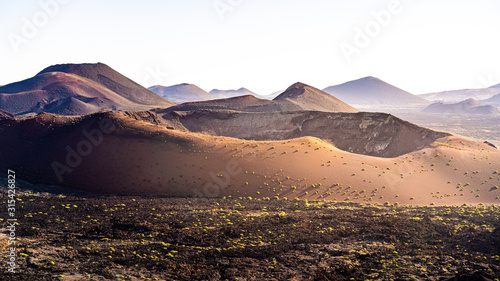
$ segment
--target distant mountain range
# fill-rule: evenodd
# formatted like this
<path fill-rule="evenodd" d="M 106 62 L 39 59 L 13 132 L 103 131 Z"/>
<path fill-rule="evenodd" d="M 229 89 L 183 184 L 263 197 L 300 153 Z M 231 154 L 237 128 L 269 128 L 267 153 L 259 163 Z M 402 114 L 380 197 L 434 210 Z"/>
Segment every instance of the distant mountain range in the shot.
<path fill-rule="evenodd" d="M 0 109 L 18 115 L 45 112 L 64 115 L 82 115 L 104 110 L 143 110 L 160 106 L 167 107 L 175 104 L 164 99 L 117 72 L 105 64 L 98 63 L 96 64 L 66 64 L 50 66 L 31 78 L 0 87 Z"/>
<path fill-rule="evenodd" d="M 455 102 L 463 101 L 469 99 L 484 100 L 490 98 L 496 94 L 500 94 L 500 88 L 491 87 L 490 88 L 472 89 L 467 89 L 447 91 L 433 93 L 423 94 L 418 96 L 426 99 L 430 101 Z"/>
<path fill-rule="evenodd" d="M 28 115 L 46 112 L 61 115 L 83 115 L 104 110 L 137 111 L 158 108 L 158 111 L 166 112 L 176 110 L 183 111 L 205 109 L 220 109 L 250 112 L 295 111 L 358 112 L 357 107 L 366 110 L 384 111 L 393 108 L 417 107 L 422 108 L 430 104 L 430 100 L 444 101 L 444 103 L 434 104 L 426 108 L 423 112 L 477 112 L 477 114 L 496 114 L 496 109 L 487 106 L 500 106 L 500 84 L 485 89 L 459 90 L 428 94 L 417 96 L 371 76 L 328 87 L 323 90 L 298 82 L 286 89 L 266 96 L 261 96 L 243 87 L 236 90 L 226 90 L 214 89 L 208 92 L 195 85 L 186 83 L 166 87 L 158 85 L 146 89 L 103 63 L 86 64 L 63 64 L 47 67 L 31 78 L 0 87 L 0 110 L 4 110 L 3 117 L 8 113 L 15 115 Z M 463 99 L 479 100 L 485 104 L 475 105 L 469 100 L 462 103 Z"/>
<path fill-rule="evenodd" d="M 440 102 L 434 103 L 425 108 L 422 112 L 424 113 L 443 114 L 464 114 L 487 115 L 497 115 L 500 113 L 497 108 L 491 105 L 485 105 L 478 101 L 474 99 L 468 99 L 462 102 L 454 103 L 446 103 Z"/>
<path fill-rule="evenodd" d="M 430 102 L 421 97 L 419 97 L 401 89 L 391 85 L 375 77 L 367 77 L 351 81 L 338 85 L 325 88 L 324 91 L 349 104 L 355 106 L 397 106 L 426 105 L 430 103 Z"/>
<path fill-rule="evenodd" d="M 224 90 L 214 89 L 209 92 L 206 91 L 193 84 L 185 83 L 171 86 L 164 86 L 158 85 L 147 88 L 157 94 L 167 99 L 176 103 L 196 102 L 237 97 L 251 95 L 256 97 L 260 97 L 253 92 L 243 87 L 239 89 L 235 90 Z"/>
<path fill-rule="evenodd" d="M 298 82 L 291 86 L 284 92 L 273 100 L 260 99 L 251 95 L 240 96 L 236 97 L 206 101 L 184 103 L 165 109 L 158 110 L 158 112 L 182 111 L 201 110 L 230 110 L 246 112 L 273 112 L 296 111 L 314 111 L 337 112 L 358 112 L 358 110 L 343 102 L 320 90 L 305 84 Z"/>

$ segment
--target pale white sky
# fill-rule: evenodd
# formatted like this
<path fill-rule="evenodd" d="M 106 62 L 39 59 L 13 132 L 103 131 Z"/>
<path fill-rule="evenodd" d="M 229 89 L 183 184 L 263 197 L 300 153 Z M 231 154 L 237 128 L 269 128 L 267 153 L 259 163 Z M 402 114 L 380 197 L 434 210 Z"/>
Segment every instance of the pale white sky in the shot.
<path fill-rule="evenodd" d="M 500 1 L 494 0 L 281 0 L 107 0 L 43 0 L 33 1 L 1 0 L 0 5 L 0 85 L 31 77 L 47 66 L 59 63 L 103 62 L 144 86 L 157 84 L 170 85 L 186 82 L 193 83 L 206 90 L 246 87 L 259 94 L 268 94 L 283 89 L 298 81 L 320 88 L 371 75 L 416 94 L 445 90 L 482 87 L 500 83 Z"/>

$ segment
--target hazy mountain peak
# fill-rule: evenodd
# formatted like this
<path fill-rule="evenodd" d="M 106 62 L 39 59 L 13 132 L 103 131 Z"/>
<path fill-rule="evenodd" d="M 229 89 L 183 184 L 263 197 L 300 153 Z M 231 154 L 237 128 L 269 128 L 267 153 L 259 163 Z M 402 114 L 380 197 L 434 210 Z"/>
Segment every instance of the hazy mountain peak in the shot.
<path fill-rule="evenodd" d="M 394 106 L 420 105 L 429 104 L 429 102 L 422 98 L 414 95 L 390 84 L 378 78 L 372 76 L 368 76 L 359 79 L 350 81 L 337 85 L 325 88 L 324 91 L 350 104 L 356 105 L 371 106 L 377 105 Z"/>

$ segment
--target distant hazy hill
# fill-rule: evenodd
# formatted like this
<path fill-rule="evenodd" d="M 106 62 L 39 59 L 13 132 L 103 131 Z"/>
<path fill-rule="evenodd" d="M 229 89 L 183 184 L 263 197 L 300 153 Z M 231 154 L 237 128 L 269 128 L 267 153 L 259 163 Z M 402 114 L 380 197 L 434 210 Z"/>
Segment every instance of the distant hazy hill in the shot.
<path fill-rule="evenodd" d="M 500 88 L 500 84 L 497 84 L 490 87 L 491 88 Z"/>
<path fill-rule="evenodd" d="M 497 108 L 493 106 L 489 105 L 485 105 L 476 100 L 472 99 L 468 99 L 458 103 L 453 103 L 449 104 L 441 102 L 433 103 L 426 108 L 421 111 L 425 113 L 442 114 L 469 114 L 492 115 L 496 115 L 500 113 Z"/>
<path fill-rule="evenodd" d="M 203 101 L 215 99 L 216 97 L 205 91 L 193 84 L 184 83 L 167 87 L 165 86 L 158 85 L 147 88 L 157 94 L 167 99 L 176 103 L 192 102 L 199 101 Z"/>
<path fill-rule="evenodd" d="M 313 110 L 333 112 L 358 112 L 358 110 L 341 100 L 318 89 L 302 83 L 298 82 L 291 86 L 284 92 L 272 100 L 277 101 L 288 101 L 301 107 L 305 110 Z"/>
<path fill-rule="evenodd" d="M 496 106 L 500 106 L 500 93 L 488 99 L 482 101 L 483 103 Z"/>
<path fill-rule="evenodd" d="M 242 88 L 235 90 L 224 90 L 214 89 L 209 92 L 212 95 L 219 99 L 224 98 L 228 98 L 240 96 L 250 95 L 257 96 L 255 93 L 247 89 L 242 87 Z"/>
<path fill-rule="evenodd" d="M 355 106 L 358 105 L 368 106 L 375 105 L 386 105 L 390 106 L 407 105 L 424 105 L 430 103 L 426 100 L 401 89 L 391 85 L 375 77 L 366 77 L 357 80 L 351 81 L 338 85 L 325 88 L 324 91 L 338 98 L 347 103 Z"/>
<path fill-rule="evenodd" d="M 21 114 L 39 113 L 43 111 L 63 115 L 80 115 L 87 114 L 102 110 L 136 110 L 160 107 L 167 107 L 173 104 L 139 85 L 101 63 L 77 65 L 73 64 L 52 66 L 45 69 L 33 77 L 22 81 L 13 83 L 0 87 L 0 108 L 16 115 Z"/>
<path fill-rule="evenodd" d="M 431 93 L 419 95 L 421 97 L 426 99 L 430 101 L 455 102 L 459 102 L 468 99 L 484 100 L 489 98 L 496 94 L 500 93 L 500 89 L 491 87 L 492 88 L 472 89 L 467 89 L 447 91 L 441 92 Z"/>

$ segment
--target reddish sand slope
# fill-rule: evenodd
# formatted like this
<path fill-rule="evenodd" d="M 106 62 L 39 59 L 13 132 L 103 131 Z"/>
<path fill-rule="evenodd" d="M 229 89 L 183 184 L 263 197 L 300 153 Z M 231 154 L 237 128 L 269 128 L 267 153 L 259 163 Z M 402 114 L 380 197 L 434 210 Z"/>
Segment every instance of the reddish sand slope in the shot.
<path fill-rule="evenodd" d="M 30 181 L 52 183 L 90 192 L 109 193 L 214 196 L 235 196 L 239 197 L 322 200 L 411 204 L 427 205 L 432 204 L 499 203 L 500 189 L 500 151 L 485 144 L 467 140 L 457 136 L 444 137 L 423 149 L 394 158 L 381 158 L 344 152 L 318 138 L 306 137 L 282 141 L 249 141 L 225 137 L 218 137 L 179 131 L 133 119 L 121 112 L 110 112 L 75 118 L 61 117 L 45 114 L 29 119 L 0 121 L 0 143 L 7 148 L 0 151 L 0 169 L 14 169 L 20 177 Z"/>

